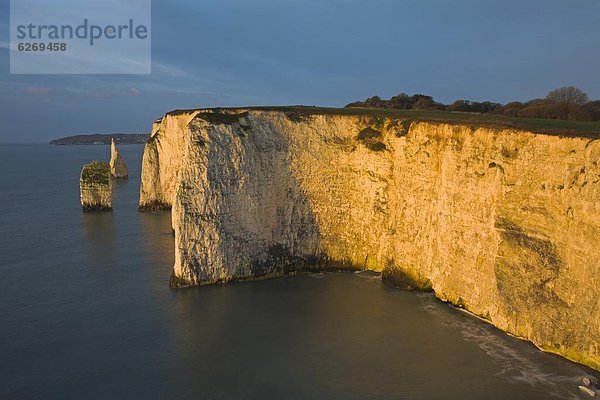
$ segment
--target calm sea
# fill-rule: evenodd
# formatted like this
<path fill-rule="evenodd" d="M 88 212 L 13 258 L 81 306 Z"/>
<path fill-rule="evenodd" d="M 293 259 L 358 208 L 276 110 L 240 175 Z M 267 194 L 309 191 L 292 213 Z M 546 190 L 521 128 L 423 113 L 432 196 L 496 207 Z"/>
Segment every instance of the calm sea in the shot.
<path fill-rule="evenodd" d="M 370 273 L 342 273 L 174 290 L 167 287 L 174 255 L 169 213 L 141 213 L 137 211 L 142 146 L 132 145 L 120 148 L 129 166 L 130 180 L 115 183 L 114 212 L 83 214 L 79 203 L 78 178 L 83 163 L 109 157 L 109 146 L 1 145 L 0 158 L 0 399 L 339 399 L 586 399 L 576 386 L 591 371 L 560 358 L 540 352 L 527 343 L 511 338 L 490 326 L 433 299 L 430 295 L 406 292 L 387 286 Z"/>

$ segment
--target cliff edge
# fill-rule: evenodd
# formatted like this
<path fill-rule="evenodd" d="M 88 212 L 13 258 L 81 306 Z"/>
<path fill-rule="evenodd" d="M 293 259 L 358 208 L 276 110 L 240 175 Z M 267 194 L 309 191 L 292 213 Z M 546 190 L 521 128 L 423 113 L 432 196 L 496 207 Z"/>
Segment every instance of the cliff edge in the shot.
<path fill-rule="evenodd" d="M 600 299 L 598 295 L 600 252 L 600 141 L 589 135 L 540 134 L 513 128 L 412 120 L 408 118 L 382 115 L 341 115 L 253 109 L 221 110 L 197 110 L 171 113 L 156 122 L 144 153 L 140 208 L 171 207 L 175 236 L 175 258 L 172 286 L 186 286 L 281 275 L 303 269 L 369 269 L 382 272 L 384 278 L 408 288 L 433 290 L 438 298 L 469 310 L 508 332 L 530 340 L 540 347 L 600 370 Z"/>

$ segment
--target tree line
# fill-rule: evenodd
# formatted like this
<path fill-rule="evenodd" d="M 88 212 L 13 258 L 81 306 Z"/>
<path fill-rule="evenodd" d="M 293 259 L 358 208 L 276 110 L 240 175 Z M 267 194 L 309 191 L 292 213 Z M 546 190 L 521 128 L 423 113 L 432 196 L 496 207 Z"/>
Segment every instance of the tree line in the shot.
<path fill-rule="evenodd" d="M 451 104 L 444 104 L 435 101 L 432 96 L 417 94 L 410 96 L 405 93 L 401 93 L 387 100 L 383 100 L 378 96 L 374 96 L 362 101 L 350 103 L 345 107 L 362 107 L 396 109 L 433 110 L 485 114 L 502 115 L 516 117 L 589 121 L 600 121 L 600 100 L 590 101 L 586 93 L 576 87 L 570 86 L 556 89 L 549 92 L 544 99 L 535 99 L 525 102 L 511 102 L 504 104 L 487 101 L 480 102 L 465 100 L 457 100 Z"/>

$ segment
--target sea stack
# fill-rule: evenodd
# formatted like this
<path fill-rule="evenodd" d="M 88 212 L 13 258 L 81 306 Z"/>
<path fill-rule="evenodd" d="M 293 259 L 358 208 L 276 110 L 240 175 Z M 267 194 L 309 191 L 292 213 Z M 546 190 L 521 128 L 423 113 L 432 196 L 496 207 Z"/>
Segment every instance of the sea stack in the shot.
<path fill-rule="evenodd" d="M 109 164 L 103 161 L 94 161 L 83 166 L 80 178 L 80 194 L 82 207 L 84 211 L 106 210 L 112 210 L 112 183 Z"/>
<path fill-rule="evenodd" d="M 110 171 L 110 175 L 115 178 L 120 179 L 128 179 L 128 171 L 127 166 L 123 158 L 117 148 L 113 137 L 111 140 L 111 148 Z"/>

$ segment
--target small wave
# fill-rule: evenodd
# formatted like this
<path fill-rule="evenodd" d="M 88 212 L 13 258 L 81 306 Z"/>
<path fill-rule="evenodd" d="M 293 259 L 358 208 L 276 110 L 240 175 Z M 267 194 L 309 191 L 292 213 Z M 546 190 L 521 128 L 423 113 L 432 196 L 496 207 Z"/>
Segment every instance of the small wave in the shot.
<path fill-rule="evenodd" d="M 509 342 L 509 336 L 504 337 L 484 322 L 475 320 L 459 314 L 453 315 L 445 309 L 446 305 L 436 304 L 423 298 L 422 308 L 427 312 L 434 314 L 439 321 L 458 330 L 466 340 L 475 343 L 489 356 L 498 362 L 500 370 L 496 375 L 504 376 L 508 381 L 528 383 L 531 387 L 540 386 L 545 387 L 549 395 L 556 398 L 579 398 L 576 383 L 581 381 L 585 374 L 584 370 L 572 365 L 574 374 L 569 376 L 548 371 L 537 361 L 530 354 L 524 354 L 524 350 Z M 543 356 L 542 351 L 536 356 Z"/>
<path fill-rule="evenodd" d="M 381 275 L 378 273 L 371 271 L 355 271 L 353 276 L 356 276 L 362 279 L 373 280 L 381 280 Z"/>

